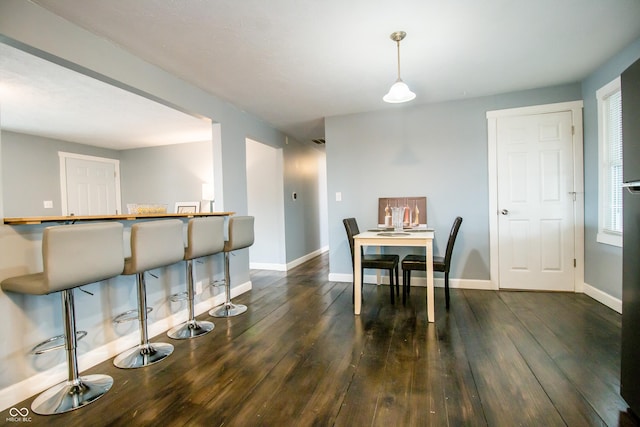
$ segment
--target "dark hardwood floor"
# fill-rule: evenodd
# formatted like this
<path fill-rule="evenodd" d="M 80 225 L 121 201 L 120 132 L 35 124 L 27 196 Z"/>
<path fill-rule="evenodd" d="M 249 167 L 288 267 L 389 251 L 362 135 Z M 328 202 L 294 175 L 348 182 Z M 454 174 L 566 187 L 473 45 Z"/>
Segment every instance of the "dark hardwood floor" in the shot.
<path fill-rule="evenodd" d="M 450 312 L 445 311 L 443 289 L 436 289 L 436 324 L 427 324 L 424 288 L 414 288 L 407 304 L 390 305 L 388 287 L 365 286 L 362 315 L 352 315 L 351 284 L 328 282 L 328 255 L 322 255 L 288 272 L 252 271 L 253 290 L 234 300 L 249 305 L 248 313 L 232 319 L 213 319 L 216 327 L 209 335 L 189 341 L 173 341 L 175 353 L 163 362 L 138 370 L 119 370 L 108 361 L 83 373 L 107 373 L 115 379 L 114 387 L 104 397 L 84 408 L 62 415 L 43 417 L 33 414 L 30 425 L 67 426 L 291 426 L 637 426 L 619 392 L 620 344 L 620 315 L 582 294 L 452 290 Z M 32 398 L 15 407 L 30 406 Z"/>

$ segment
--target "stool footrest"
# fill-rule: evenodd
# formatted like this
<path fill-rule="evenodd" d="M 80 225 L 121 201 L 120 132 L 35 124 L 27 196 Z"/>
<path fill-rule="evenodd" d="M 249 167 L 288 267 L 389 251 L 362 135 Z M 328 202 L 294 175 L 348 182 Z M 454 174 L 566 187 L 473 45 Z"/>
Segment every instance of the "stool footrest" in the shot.
<path fill-rule="evenodd" d="M 226 283 L 224 279 L 222 280 L 217 280 L 212 282 L 207 286 L 212 287 L 222 287 L 226 286 Z"/>
<path fill-rule="evenodd" d="M 188 294 L 185 290 L 184 292 L 180 292 L 175 294 L 172 294 L 169 298 L 170 301 L 173 302 L 183 301 L 188 299 Z"/>
<path fill-rule="evenodd" d="M 113 323 L 122 323 L 135 320 L 138 320 L 138 310 L 129 310 L 125 312 L 118 315 L 113 319 Z M 147 307 L 146 311 L 148 315 L 154 309 L 151 307 Z"/>
<path fill-rule="evenodd" d="M 59 335 L 50 338 L 34 346 L 30 353 L 34 355 L 40 355 L 52 351 L 62 349 L 66 346 L 64 343 L 53 345 L 51 345 L 57 341 L 65 340 L 65 335 Z M 80 340 L 87 335 L 87 331 L 76 331 L 76 340 Z"/>

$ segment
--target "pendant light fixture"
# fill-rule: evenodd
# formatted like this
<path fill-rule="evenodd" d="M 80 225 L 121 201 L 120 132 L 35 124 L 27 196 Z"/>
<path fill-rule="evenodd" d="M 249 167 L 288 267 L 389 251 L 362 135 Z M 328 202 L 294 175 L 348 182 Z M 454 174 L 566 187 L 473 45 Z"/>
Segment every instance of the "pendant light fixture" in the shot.
<path fill-rule="evenodd" d="M 390 103 L 404 103 L 413 100 L 416 96 L 402 80 L 400 73 L 400 41 L 404 39 L 407 34 L 403 31 L 396 31 L 391 34 L 390 38 L 397 43 L 397 55 L 398 77 L 395 83 L 391 87 L 388 93 L 383 98 L 384 101 Z"/>

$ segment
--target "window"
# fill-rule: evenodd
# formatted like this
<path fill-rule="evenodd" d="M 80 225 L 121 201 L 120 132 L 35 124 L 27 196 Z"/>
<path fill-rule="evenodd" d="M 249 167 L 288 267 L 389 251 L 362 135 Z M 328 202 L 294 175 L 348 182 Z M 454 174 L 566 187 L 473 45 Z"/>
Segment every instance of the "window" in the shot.
<path fill-rule="evenodd" d="M 599 165 L 599 187 L 598 198 L 599 212 L 597 241 L 606 244 L 622 247 L 622 169 L 623 165 L 622 152 L 622 98 L 620 86 L 620 77 L 606 85 L 596 92 L 598 107 Z"/>

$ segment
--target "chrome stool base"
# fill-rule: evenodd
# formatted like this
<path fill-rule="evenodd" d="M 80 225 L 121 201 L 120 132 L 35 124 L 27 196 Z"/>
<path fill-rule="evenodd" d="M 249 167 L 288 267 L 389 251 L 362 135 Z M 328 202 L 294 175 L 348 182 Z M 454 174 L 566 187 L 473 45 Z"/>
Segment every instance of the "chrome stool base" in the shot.
<path fill-rule="evenodd" d="M 116 367 L 124 369 L 131 369 L 143 367 L 156 363 L 166 358 L 172 353 L 174 349 L 173 345 L 166 343 L 151 343 L 144 345 L 139 345 L 129 350 L 122 353 L 115 358 L 113 363 Z"/>
<path fill-rule="evenodd" d="M 184 323 L 173 328 L 167 333 L 170 338 L 177 339 L 188 339 L 198 337 L 206 334 L 210 332 L 214 329 L 214 325 L 212 322 L 204 321 L 197 321 L 188 321 Z"/>
<path fill-rule="evenodd" d="M 209 315 L 220 318 L 231 317 L 239 315 L 247 311 L 247 306 L 240 304 L 237 305 L 232 303 L 226 303 L 219 307 L 213 309 L 209 311 Z"/>
<path fill-rule="evenodd" d="M 91 403 L 104 395 L 113 386 L 113 380 L 110 376 L 97 374 L 78 377 L 75 381 L 65 381 L 47 390 L 38 396 L 32 403 L 31 408 L 33 412 L 42 415 L 49 415 L 65 413 L 82 407 Z"/>

